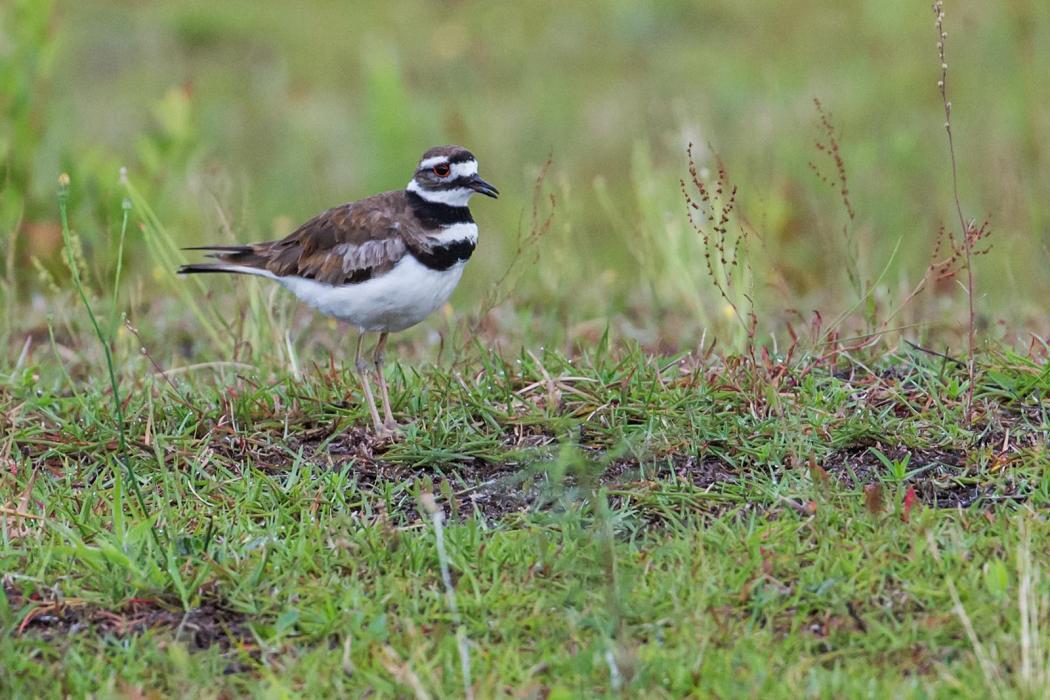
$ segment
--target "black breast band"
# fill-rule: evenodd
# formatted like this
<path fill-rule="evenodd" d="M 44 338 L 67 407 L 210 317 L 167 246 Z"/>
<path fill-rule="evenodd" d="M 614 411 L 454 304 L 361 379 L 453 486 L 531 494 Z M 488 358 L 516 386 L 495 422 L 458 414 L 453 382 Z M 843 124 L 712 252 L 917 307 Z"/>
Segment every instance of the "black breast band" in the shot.
<path fill-rule="evenodd" d="M 475 242 L 469 239 L 463 239 L 445 244 L 436 245 L 427 250 L 422 248 L 416 249 L 410 248 L 410 254 L 427 268 L 438 271 L 444 271 L 449 269 L 458 262 L 465 261 L 470 258 L 475 248 Z"/>

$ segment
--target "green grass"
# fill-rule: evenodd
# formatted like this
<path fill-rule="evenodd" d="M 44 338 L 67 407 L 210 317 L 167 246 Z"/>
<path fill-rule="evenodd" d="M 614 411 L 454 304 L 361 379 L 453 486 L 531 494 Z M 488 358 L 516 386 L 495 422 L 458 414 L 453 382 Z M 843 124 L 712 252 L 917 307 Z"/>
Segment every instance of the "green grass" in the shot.
<path fill-rule="evenodd" d="M 992 222 L 991 252 L 976 257 L 976 373 L 966 373 L 967 299 L 957 280 L 928 270 L 941 223 L 955 221 L 932 14 L 903 1 L 836 7 L 810 0 L 555 4 L 541 2 L 310 3 L 306 11 L 243 1 L 127 4 L 15 0 L 0 7 L 0 586 L 0 697 L 795 697 L 1042 697 L 1050 681 L 1050 447 L 1050 372 L 1047 317 L 1048 127 L 1045 109 L 1050 20 L 1046 2 L 948 3 L 949 85 L 964 213 Z M 472 148 L 503 197 L 474 207 L 482 241 L 450 306 L 392 341 L 387 369 L 403 440 L 375 443 L 350 360 L 353 336 L 260 280 L 175 278 L 187 244 L 272 239 L 324 207 L 402 184 L 424 147 L 453 140 Z M 687 208 L 707 192 L 714 211 L 708 220 Z M 64 171 L 72 179 L 56 207 L 55 180 Z"/>
<path fill-rule="evenodd" d="M 1050 591 L 1038 575 L 1050 532 L 1039 512 L 1050 502 L 1045 376 L 1017 361 L 994 357 L 997 380 L 978 388 L 978 424 L 961 428 L 964 374 L 918 352 L 884 359 L 874 375 L 857 365 L 786 369 L 777 392 L 761 370 L 602 350 L 570 360 L 552 352 L 509 360 L 485 351 L 474 357 L 475 377 L 437 366 L 395 372 L 395 412 L 411 420 L 403 442 L 381 450 L 357 428 L 366 418 L 356 401 L 345 403 L 351 375 L 309 371 L 302 380 L 246 375 L 219 380 L 207 369 L 166 382 L 148 374 L 144 358 L 126 375 L 128 442 L 150 517 L 140 513 L 124 474 L 106 454 L 118 441 L 104 382 L 84 384 L 77 394 L 40 386 L 29 368 L 8 379 L 0 408 L 12 419 L 2 448 L 9 457 L 3 498 L 43 520 L 5 519 L 0 559 L 7 596 L 1 615 L 7 694 L 155 691 L 209 696 L 219 694 L 411 693 L 415 682 L 434 697 L 463 694 L 454 623 L 444 597 L 432 528 L 418 497 L 432 492 L 451 518 L 445 533 L 478 696 L 548 691 L 569 696 L 615 694 L 607 653 L 626 694 L 675 697 L 684 694 L 948 695 L 988 685 L 1008 696 L 1038 696 L 1046 677 L 1044 598 Z M 986 679 L 961 620 L 964 614 L 997 670 Z M 1023 674 L 1018 654 L 1034 637 L 1033 671 Z M 1022 631 L 1023 605 L 1036 606 L 1033 630 Z M 881 510 L 864 497 L 864 486 L 881 489 Z M 919 502 L 903 514 L 908 486 L 916 487 Z M 151 523 L 164 534 L 160 549 L 149 533 Z"/>

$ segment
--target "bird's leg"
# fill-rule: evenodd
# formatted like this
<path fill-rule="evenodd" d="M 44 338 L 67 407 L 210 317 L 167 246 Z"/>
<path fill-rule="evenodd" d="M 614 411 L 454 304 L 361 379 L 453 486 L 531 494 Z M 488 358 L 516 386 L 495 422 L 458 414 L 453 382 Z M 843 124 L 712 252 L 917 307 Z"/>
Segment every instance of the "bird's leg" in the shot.
<path fill-rule="evenodd" d="M 381 422 L 368 376 L 368 366 L 361 354 L 361 350 L 363 341 L 366 331 L 362 330 L 359 334 L 355 354 L 355 367 L 362 384 L 363 390 L 366 398 L 373 422 L 374 427 L 377 433 L 382 432 L 383 427 Z"/>
<path fill-rule="evenodd" d="M 387 383 L 385 379 L 384 368 L 385 347 L 388 336 L 388 332 L 382 332 L 375 347 L 373 355 L 373 360 L 375 367 L 381 392 L 384 412 L 384 426 L 389 430 L 396 430 L 397 424 L 391 412 L 390 400 Z"/>

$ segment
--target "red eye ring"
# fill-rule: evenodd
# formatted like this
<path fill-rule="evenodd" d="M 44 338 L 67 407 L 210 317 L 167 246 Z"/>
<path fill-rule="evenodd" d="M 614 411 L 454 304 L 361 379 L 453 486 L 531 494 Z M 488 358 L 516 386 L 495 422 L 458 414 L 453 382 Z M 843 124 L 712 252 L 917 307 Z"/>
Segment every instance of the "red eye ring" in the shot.
<path fill-rule="evenodd" d="M 445 163 L 440 164 L 436 165 L 432 169 L 435 174 L 440 177 L 446 177 L 450 174 L 451 170 L 449 164 Z"/>

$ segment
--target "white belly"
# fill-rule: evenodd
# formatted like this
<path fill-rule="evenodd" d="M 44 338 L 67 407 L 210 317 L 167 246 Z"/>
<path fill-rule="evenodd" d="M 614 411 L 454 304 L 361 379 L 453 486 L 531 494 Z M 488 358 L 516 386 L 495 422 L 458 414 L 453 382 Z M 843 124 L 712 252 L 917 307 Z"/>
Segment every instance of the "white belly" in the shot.
<path fill-rule="evenodd" d="M 307 304 L 321 312 L 352 324 L 366 331 L 399 331 L 417 324 L 446 302 L 460 279 L 465 262 L 460 262 L 443 271 L 432 270 L 421 264 L 412 255 L 405 255 L 389 272 L 363 282 L 344 286 L 333 286 L 300 277 L 274 278 Z"/>

